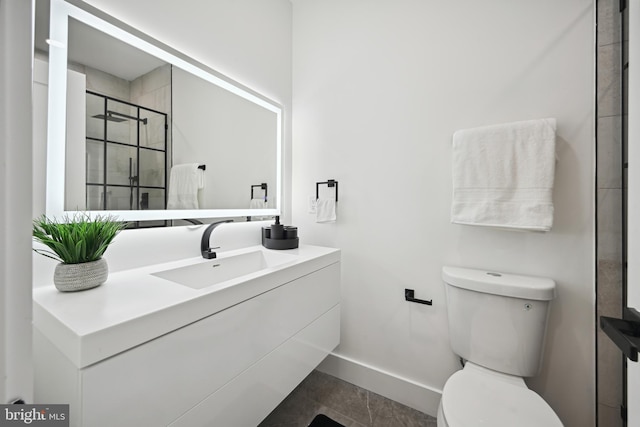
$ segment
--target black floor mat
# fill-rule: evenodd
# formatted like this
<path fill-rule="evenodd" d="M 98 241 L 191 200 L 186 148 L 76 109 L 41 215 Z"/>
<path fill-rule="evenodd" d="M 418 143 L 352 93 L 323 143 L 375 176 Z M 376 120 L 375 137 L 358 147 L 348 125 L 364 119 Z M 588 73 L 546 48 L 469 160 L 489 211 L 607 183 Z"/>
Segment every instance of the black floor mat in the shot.
<path fill-rule="evenodd" d="M 309 427 L 344 427 L 343 425 L 337 422 L 322 414 L 318 414 L 312 421 Z"/>

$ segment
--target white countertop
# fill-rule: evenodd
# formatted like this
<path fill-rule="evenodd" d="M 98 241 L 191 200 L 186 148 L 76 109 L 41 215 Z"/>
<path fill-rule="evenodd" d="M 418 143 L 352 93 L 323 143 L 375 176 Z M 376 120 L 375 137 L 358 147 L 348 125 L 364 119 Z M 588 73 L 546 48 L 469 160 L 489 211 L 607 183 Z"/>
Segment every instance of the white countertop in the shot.
<path fill-rule="evenodd" d="M 34 289 L 34 326 L 79 368 L 85 367 L 232 306 L 288 282 L 339 261 L 340 249 L 303 245 L 297 249 L 273 252 L 292 254 L 292 261 L 201 289 L 194 289 L 151 275 L 155 272 L 211 261 L 197 257 L 133 269 L 110 274 L 107 282 L 96 288 L 85 291 L 66 293 L 60 292 L 52 285 Z M 219 259 L 257 250 L 271 251 L 261 246 L 219 253 Z"/>

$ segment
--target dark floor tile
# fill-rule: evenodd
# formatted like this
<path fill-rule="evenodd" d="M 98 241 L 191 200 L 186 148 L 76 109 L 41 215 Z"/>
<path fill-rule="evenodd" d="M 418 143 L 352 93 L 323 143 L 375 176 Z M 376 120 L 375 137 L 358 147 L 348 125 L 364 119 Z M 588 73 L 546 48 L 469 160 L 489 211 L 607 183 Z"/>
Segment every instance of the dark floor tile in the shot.
<path fill-rule="evenodd" d="M 321 409 L 322 405 L 315 401 L 307 398 L 301 393 L 299 389 L 296 389 L 275 409 L 260 423 L 258 427 L 306 427 Z"/>
<path fill-rule="evenodd" d="M 301 385 L 301 389 L 305 397 L 314 400 L 338 413 L 342 414 L 363 425 L 370 425 L 373 421 L 373 415 L 371 408 L 370 396 L 368 391 L 327 374 L 322 373 L 314 370 L 304 381 Z"/>
<path fill-rule="evenodd" d="M 314 370 L 258 427 L 307 427 L 316 415 L 321 413 L 342 424 L 346 427 L 436 427 L 436 419 L 421 412 L 349 383 L 327 374 Z"/>
<path fill-rule="evenodd" d="M 428 415 L 409 407 L 385 398 L 384 402 L 376 412 L 372 427 L 436 427 L 436 419 Z"/>
<path fill-rule="evenodd" d="M 327 416 L 333 420 L 347 427 L 365 427 L 365 425 L 359 423 L 352 419 L 329 408 L 325 407 L 321 407 L 319 412 Z"/>

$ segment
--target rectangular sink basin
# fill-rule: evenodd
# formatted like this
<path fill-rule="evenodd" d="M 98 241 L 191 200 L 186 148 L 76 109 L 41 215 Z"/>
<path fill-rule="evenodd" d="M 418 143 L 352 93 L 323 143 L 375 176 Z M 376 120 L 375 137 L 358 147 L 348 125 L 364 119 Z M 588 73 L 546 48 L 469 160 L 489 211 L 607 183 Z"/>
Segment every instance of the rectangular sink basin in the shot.
<path fill-rule="evenodd" d="M 195 289 L 202 289 L 219 283 L 280 265 L 295 260 L 295 255 L 269 252 L 268 253 L 261 250 L 256 250 L 251 252 L 230 256 L 224 256 L 209 261 L 152 273 L 151 275 L 185 286 Z"/>

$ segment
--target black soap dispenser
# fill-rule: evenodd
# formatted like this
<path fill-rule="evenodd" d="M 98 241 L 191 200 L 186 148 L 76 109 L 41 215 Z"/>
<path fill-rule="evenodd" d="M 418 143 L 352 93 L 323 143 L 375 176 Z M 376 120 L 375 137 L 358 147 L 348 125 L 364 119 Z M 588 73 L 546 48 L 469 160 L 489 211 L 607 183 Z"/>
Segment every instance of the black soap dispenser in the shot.
<path fill-rule="evenodd" d="M 262 245 L 269 249 L 285 250 L 298 248 L 299 244 L 299 239 L 297 235 L 297 228 L 290 226 L 283 226 L 280 222 L 279 216 L 275 216 L 275 223 L 268 227 L 262 227 Z"/>
<path fill-rule="evenodd" d="M 284 226 L 280 224 L 280 220 L 278 215 L 275 218 L 275 222 L 274 224 L 270 226 L 270 238 L 273 239 L 283 239 L 284 237 Z"/>

